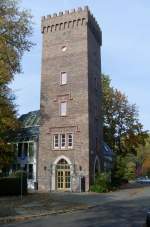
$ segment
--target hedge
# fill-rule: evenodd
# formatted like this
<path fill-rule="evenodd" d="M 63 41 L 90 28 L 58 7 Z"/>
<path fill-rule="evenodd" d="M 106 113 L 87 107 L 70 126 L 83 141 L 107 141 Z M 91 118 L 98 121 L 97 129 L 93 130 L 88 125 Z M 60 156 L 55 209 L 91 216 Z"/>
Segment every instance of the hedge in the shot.
<path fill-rule="evenodd" d="M 19 176 L 15 176 L 11 177 L 6 177 L 0 178 L 0 196 L 19 195 L 21 194 L 21 177 Z M 27 179 L 23 174 L 22 181 L 22 194 L 25 195 L 27 194 Z"/>

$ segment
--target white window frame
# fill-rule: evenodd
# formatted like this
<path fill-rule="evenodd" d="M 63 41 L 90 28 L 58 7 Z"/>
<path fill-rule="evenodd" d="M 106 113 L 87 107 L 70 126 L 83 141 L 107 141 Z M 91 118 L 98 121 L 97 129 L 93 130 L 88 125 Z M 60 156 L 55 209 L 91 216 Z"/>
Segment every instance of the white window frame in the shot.
<path fill-rule="evenodd" d="M 61 149 L 65 149 L 66 147 L 66 135 L 67 134 L 64 133 L 60 134 L 60 147 Z M 64 137 L 63 138 L 63 136 L 64 136 Z M 63 140 L 64 138 L 64 141 Z M 64 143 L 64 146 L 63 144 Z"/>
<path fill-rule="evenodd" d="M 67 116 L 67 101 L 62 101 L 64 102 L 60 102 L 60 116 Z M 65 111 L 61 109 L 64 107 L 61 105 L 65 104 Z"/>
<path fill-rule="evenodd" d="M 53 137 L 53 149 L 59 149 L 59 134 L 54 134 Z M 56 146 L 56 142 L 55 144 L 56 140 L 56 138 L 55 140 L 56 136 L 58 136 L 58 146 Z"/>
<path fill-rule="evenodd" d="M 64 85 L 67 84 L 67 73 L 65 72 L 61 72 L 60 75 L 60 85 Z"/>
<path fill-rule="evenodd" d="M 71 149 L 73 148 L 73 137 L 73 133 L 68 133 L 67 136 L 68 142 L 67 140 L 68 144 L 68 148 Z M 69 135 L 71 135 L 72 137 L 72 146 L 69 146 Z"/>

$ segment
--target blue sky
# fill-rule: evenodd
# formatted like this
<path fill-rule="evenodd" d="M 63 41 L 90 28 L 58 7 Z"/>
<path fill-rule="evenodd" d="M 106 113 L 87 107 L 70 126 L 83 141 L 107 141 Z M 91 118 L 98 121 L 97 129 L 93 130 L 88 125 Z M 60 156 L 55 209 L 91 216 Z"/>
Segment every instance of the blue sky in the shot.
<path fill-rule="evenodd" d="M 139 110 L 139 117 L 145 128 L 143 129 L 150 130 L 150 61 L 150 1 L 146 0 L 100 0 L 44 0 L 40 1 L 34 0 L 22 0 L 21 7 L 24 8 L 30 9 L 33 16 L 34 25 L 33 27 L 34 31 L 32 39 L 36 44 L 31 50 L 30 52 L 25 54 L 22 61 L 23 74 L 17 75 L 11 86 L 17 97 L 16 102 L 19 114 L 25 113 L 29 111 L 39 109 L 40 99 L 40 84 L 41 62 L 41 51 L 42 39 L 40 31 L 40 24 L 41 16 L 51 14 L 68 9 L 76 8 L 82 6 L 88 5 L 96 18 L 102 30 L 103 34 L 102 57 L 102 72 L 109 75 L 112 80 L 112 85 L 123 92 L 128 96 L 130 103 L 136 103 Z"/>

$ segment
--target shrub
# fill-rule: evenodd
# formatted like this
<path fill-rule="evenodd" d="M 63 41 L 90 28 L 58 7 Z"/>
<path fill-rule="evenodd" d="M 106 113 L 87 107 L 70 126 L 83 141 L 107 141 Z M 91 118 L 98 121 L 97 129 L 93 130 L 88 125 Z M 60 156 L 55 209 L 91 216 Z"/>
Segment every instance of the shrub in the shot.
<path fill-rule="evenodd" d="M 130 154 L 125 154 L 127 155 L 118 155 L 115 160 L 113 169 L 112 170 L 112 177 L 111 175 L 112 183 L 113 185 L 118 186 L 123 185 L 121 184 L 128 183 L 130 179 L 131 180 L 135 178 L 135 166 L 136 168 L 134 161 L 134 156 Z"/>
<path fill-rule="evenodd" d="M 103 173 L 98 174 L 95 179 L 95 183 L 91 186 L 91 191 L 102 193 L 103 192 L 107 192 L 111 190 L 110 174 L 110 173 L 103 172 Z"/>
<path fill-rule="evenodd" d="M 23 171 L 22 180 L 21 177 L 21 172 L 16 174 L 19 174 L 16 176 L 4 177 L 0 178 L 0 196 L 13 195 L 20 195 L 21 193 L 21 180 L 22 182 L 22 193 L 23 195 L 27 194 L 27 180 L 26 176 Z"/>

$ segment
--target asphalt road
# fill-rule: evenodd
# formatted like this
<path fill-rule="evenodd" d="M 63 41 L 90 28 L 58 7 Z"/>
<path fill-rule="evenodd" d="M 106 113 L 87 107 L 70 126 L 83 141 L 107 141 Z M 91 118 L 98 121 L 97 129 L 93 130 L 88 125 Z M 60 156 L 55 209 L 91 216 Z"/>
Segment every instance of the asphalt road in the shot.
<path fill-rule="evenodd" d="M 68 213 L 56 215 L 52 215 L 24 222 L 21 222 L 13 224 L 2 225 L 0 226 L 19 227 L 61 227 L 102 227 L 106 226 L 115 227 L 139 227 L 144 226 L 146 217 L 147 210 L 150 208 L 150 188 L 146 188 L 139 191 L 127 190 L 124 192 L 118 193 L 118 197 L 110 201 L 107 200 L 105 203 L 96 206 L 96 207 L 85 210 L 73 212 L 74 213 Z M 93 197 L 94 200 L 94 194 Z"/>

